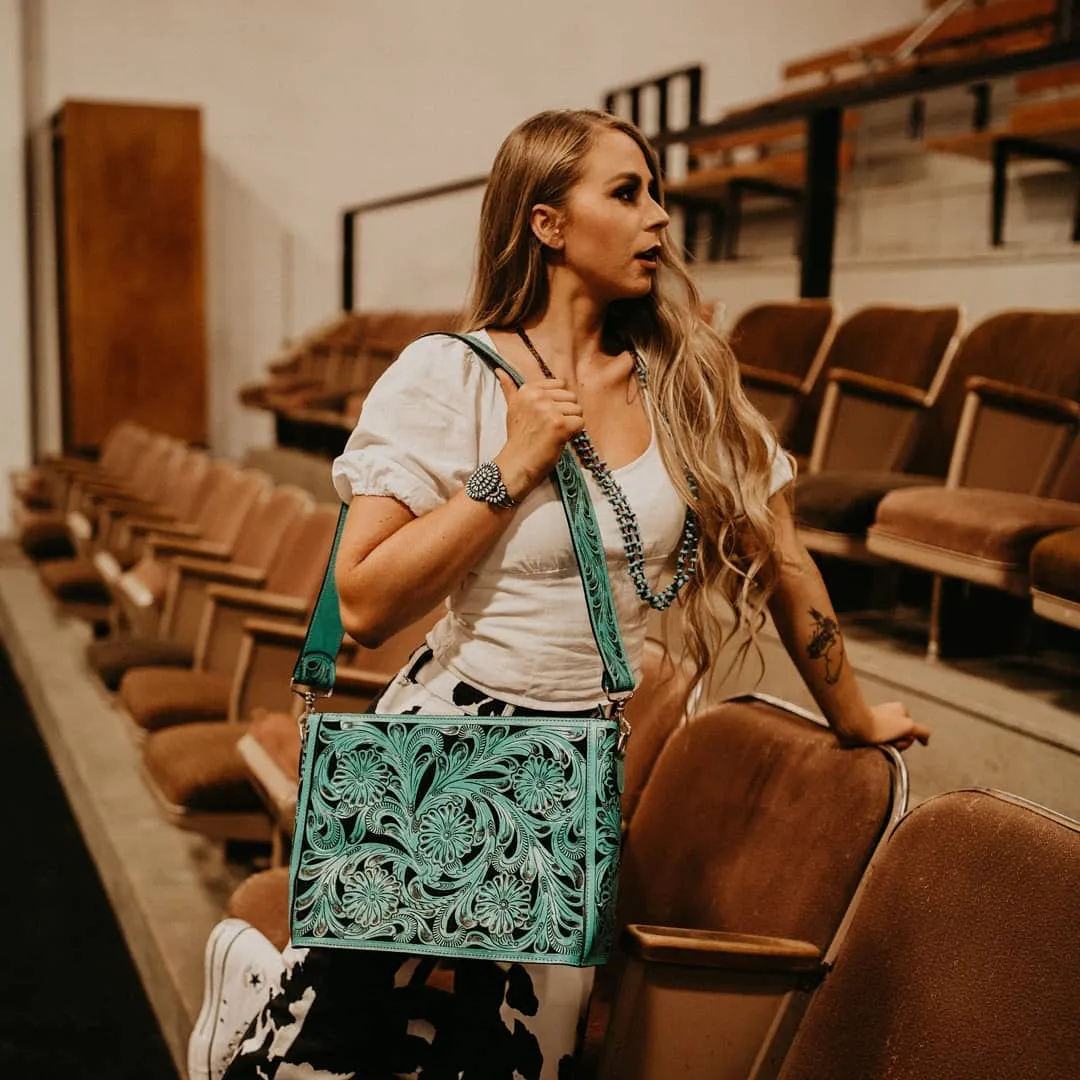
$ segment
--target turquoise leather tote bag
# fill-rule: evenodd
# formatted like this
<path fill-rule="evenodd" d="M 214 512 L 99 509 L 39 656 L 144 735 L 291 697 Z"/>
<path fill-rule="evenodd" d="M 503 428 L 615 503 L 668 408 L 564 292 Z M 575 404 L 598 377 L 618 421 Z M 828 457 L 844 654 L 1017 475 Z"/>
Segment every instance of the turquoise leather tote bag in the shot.
<path fill-rule="evenodd" d="M 307 701 L 300 784 L 290 868 L 290 919 L 293 944 L 581 966 L 605 963 L 611 947 L 620 848 L 622 767 L 629 730 L 622 710 L 635 685 L 617 622 L 600 534 L 583 476 L 571 448 L 565 448 L 552 475 L 566 515 L 582 579 L 591 625 L 603 666 L 603 686 L 612 703 L 609 715 L 597 717 L 500 717 L 346 714 L 310 710 L 316 696 L 331 693 L 343 631 L 333 570 L 345 514 L 344 506 L 329 564 L 292 683 Z M 502 367 L 520 386 L 522 378 L 483 342 L 468 335 L 455 335 L 493 367 Z"/>

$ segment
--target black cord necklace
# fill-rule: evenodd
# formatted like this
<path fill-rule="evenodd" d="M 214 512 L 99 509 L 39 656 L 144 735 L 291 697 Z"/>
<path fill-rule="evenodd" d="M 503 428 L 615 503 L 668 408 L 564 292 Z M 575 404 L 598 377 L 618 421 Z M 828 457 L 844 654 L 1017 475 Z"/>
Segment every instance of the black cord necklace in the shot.
<path fill-rule="evenodd" d="M 699 532 L 697 517 L 691 508 L 687 508 L 674 577 L 671 583 L 659 593 L 653 592 L 648 583 L 644 570 L 644 550 L 638 519 L 609 468 L 597 453 L 587 432 L 583 429 L 569 440 L 581 463 L 594 477 L 599 487 L 614 509 L 627 561 L 627 568 L 638 596 L 656 610 L 664 610 L 673 602 L 681 588 L 693 577 L 696 570 Z M 546 378 L 555 377 L 536 349 L 523 327 L 518 327 L 516 331 Z M 644 362 L 632 345 L 630 351 L 634 361 L 635 374 L 643 390 L 647 391 L 647 371 Z"/>

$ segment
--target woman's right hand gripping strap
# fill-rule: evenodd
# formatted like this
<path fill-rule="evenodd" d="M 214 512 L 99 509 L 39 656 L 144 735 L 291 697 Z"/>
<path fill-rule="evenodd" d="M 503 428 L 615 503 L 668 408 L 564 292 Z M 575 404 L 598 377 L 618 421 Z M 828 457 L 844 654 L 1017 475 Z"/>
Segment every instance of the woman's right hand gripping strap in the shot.
<path fill-rule="evenodd" d="M 635 682 L 622 640 L 610 584 L 603 544 L 592 503 L 583 475 L 572 450 L 565 445 L 551 476 L 564 509 L 585 593 L 590 623 L 603 666 L 603 688 L 609 695 L 626 696 L 634 690 Z M 520 388 L 524 381 L 520 374 L 481 339 L 467 334 L 444 333 L 461 341 L 493 367 L 503 369 Z"/>

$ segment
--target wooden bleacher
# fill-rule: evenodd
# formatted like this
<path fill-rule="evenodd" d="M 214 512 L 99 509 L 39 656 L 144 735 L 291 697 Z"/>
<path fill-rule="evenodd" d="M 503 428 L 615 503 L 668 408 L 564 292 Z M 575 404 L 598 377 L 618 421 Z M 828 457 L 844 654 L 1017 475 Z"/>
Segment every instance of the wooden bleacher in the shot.
<path fill-rule="evenodd" d="M 880 97 L 895 79 L 898 94 L 904 81 L 922 72 L 1044 49 L 1058 41 L 1059 0 L 990 0 L 956 10 L 956 0 L 927 0 L 927 19 L 889 33 L 792 61 L 782 68 L 783 89 L 777 97 L 729 112 L 719 123 L 743 121 L 748 127 L 688 142 L 688 170 L 684 179 L 668 184 L 669 197 L 686 210 L 686 246 L 692 257 L 701 256 L 701 218 L 707 214 L 711 222 L 710 259 L 736 257 L 744 193 L 783 198 L 798 206 L 805 200 L 808 154 L 807 120 L 777 119 L 777 123 L 750 127 L 750 118 L 779 107 L 788 113 L 805 102 L 808 116 L 814 99 L 826 95 L 835 109 L 836 91 L 860 94 L 870 81 Z M 1009 155 L 1050 158 L 1080 168 L 1080 148 L 1075 137 L 1080 109 L 1073 99 L 1037 102 L 1016 109 L 1009 130 L 982 133 L 989 115 L 989 84 L 976 97 L 974 134 L 959 136 L 950 143 L 926 143 L 929 149 L 1007 161 Z M 841 105 L 842 125 L 836 172 L 841 181 L 853 164 L 852 133 L 858 125 L 855 113 Z M 1000 243 L 1005 164 L 995 165 L 994 243 Z M 1061 89 L 1061 79 L 1038 71 L 1029 77 L 1032 89 Z M 912 137 L 918 137 L 920 125 L 913 115 Z M 1080 204 L 1074 232 L 1080 240 Z"/>
<path fill-rule="evenodd" d="M 948 63 L 981 55 L 993 55 L 1039 48 L 1053 42 L 1055 33 L 1056 0 L 993 0 L 982 6 L 965 8 L 949 16 L 912 49 L 911 57 L 899 64 L 922 65 Z M 789 62 L 783 69 L 784 82 L 794 91 L 809 80 L 811 86 L 837 83 L 883 66 L 897 67 L 895 55 L 919 28 L 920 24 L 912 24 L 892 32 Z"/>
<path fill-rule="evenodd" d="M 904 56 L 896 54 L 919 28 L 919 24 L 792 61 L 783 68 L 784 89 L 766 102 L 755 102 L 727 113 L 728 120 L 780 105 L 812 104 L 821 94 L 860 90 L 872 79 L 878 97 L 888 96 L 889 83 L 901 83 L 914 74 L 975 61 L 1040 50 L 1055 43 L 1057 31 L 1057 0 L 990 0 L 983 6 L 965 9 L 949 16 Z"/>
<path fill-rule="evenodd" d="M 928 151 L 952 154 L 988 162 L 993 165 L 991 242 L 995 247 L 1003 244 L 1007 185 L 1007 170 L 1010 159 L 1015 157 L 1056 161 L 1080 171 L 1080 63 L 1038 71 L 1016 78 L 1015 87 L 1020 96 L 1045 95 L 1037 100 L 1015 105 L 1006 124 L 984 130 L 925 140 L 924 145 Z M 1080 195 L 1078 195 L 1072 235 L 1073 242 L 1080 242 Z"/>
<path fill-rule="evenodd" d="M 269 412 L 274 416 L 278 446 L 310 451 L 325 456 L 336 456 L 355 423 L 367 392 L 406 344 L 426 332 L 455 327 L 460 315 L 450 311 L 380 311 L 364 313 L 349 313 L 323 325 L 287 352 L 269 363 L 265 379 L 241 388 L 239 398 L 245 406 Z"/>
<path fill-rule="evenodd" d="M 667 185 L 667 196 L 691 212 L 706 210 L 712 217 L 712 240 L 709 257 L 731 259 L 737 258 L 744 196 L 749 195 L 786 199 L 796 206 L 801 199 L 805 183 L 806 163 L 806 123 L 799 120 L 763 128 L 717 136 L 692 142 L 688 148 L 693 165 L 683 181 Z M 846 113 L 843 121 L 844 137 L 839 154 L 839 168 L 842 176 L 850 172 L 854 157 L 854 148 L 850 137 L 858 127 L 858 114 Z"/>

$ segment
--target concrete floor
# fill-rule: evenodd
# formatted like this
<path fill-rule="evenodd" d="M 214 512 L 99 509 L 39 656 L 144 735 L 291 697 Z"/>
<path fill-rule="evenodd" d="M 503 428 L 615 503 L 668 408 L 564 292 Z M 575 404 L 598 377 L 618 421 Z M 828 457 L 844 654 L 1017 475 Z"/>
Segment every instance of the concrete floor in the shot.
<path fill-rule="evenodd" d="M 241 871 L 224 859 L 219 846 L 166 824 L 141 779 L 136 731 L 85 666 L 85 647 L 90 635 L 85 625 L 60 616 L 32 566 L 11 541 L 0 541 L 0 632 L 120 922 L 172 1054 L 183 1073 L 188 1033 L 201 1005 L 203 945 Z M 871 701 L 901 700 L 934 731 L 929 749 L 915 747 L 906 754 L 914 802 L 948 789 L 983 785 L 1010 791 L 1080 819 L 1080 679 L 1016 662 L 927 663 L 916 644 L 897 642 L 870 623 L 844 617 L 848 654 Z M 713 699 L 754 688 L 812 708 L 812 701 L 770 627 L 761 636 L 766 674 L 757 682 L 750 671 L 724 680 L 708 690 Z"/>
<path fill-rule="evenodd" d="M 91 636 L 85 623 L 59 617 L 33 566 L 10 541 L 0 541 L 0 633 L 90 852 L 96 864 L 179 1073 L 186 1075 L 186 1042 L 202 1001 L 202 949 L 211 928 L 220 918 L 226 898 L 238 882 L 237 869 L 224 862 L 220 846 L 167 824 L 142 781 L 135 728 L 85 666 L 85 647 Z"/>

